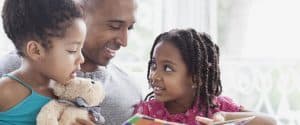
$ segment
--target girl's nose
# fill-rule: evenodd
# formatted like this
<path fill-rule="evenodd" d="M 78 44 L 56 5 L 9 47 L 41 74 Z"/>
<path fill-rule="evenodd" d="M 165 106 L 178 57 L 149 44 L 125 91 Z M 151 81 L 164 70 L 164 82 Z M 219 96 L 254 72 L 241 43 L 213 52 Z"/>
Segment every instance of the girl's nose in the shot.
<path fill-rule="evenodd" d="M 153 79 L 155 79 L 155 81 L 161 81 L 163 79 L 161 77 L 157 76 Z"/>
<path fill-rule="evenodd" d="M 85 63 L 84 62 L 85 60 L 83 55 L 81 51 L 80 50 L 79 60 L 79 64 Z"/>
<path fill-rule="evenodd" d="M 153 72 L 151 79 L 153 82 L 157 82 L 162 80 L 162 78 L 157 72 Z"/>

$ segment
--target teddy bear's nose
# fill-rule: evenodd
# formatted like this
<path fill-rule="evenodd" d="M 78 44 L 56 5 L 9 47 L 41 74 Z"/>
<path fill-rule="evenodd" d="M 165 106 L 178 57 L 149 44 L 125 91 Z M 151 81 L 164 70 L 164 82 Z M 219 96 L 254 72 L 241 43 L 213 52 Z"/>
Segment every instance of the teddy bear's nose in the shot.
<path fill-rule="evenodd" d="M 93 81 L 90 82 L 93 84 L 95 84 L 95 82 Z"/>

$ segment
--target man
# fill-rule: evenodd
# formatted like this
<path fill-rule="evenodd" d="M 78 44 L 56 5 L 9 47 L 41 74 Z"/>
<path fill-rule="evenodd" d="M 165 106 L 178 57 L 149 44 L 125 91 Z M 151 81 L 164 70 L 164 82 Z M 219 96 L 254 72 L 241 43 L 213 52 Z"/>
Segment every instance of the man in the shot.
<path fill-rule="evenodd" d="M 84 44 L 82 52 L 85 58 L 85 62 L 81 66 L 81 71 L 78 71 L 78 76 L 90 78 L 102 81 L 105 88 L 106 96 L 103 103 L 101 105 L 101 112 L 104 116 L 106 121 L 105 125 L 119 125 L 130 117 L 133 112 L 133 105 L 138 103 L 142 98 L 142 94 L 135 84 L 130 79 L 127 74 L 115 65 L 109 62 L 121 47 L 127 47 L 127 42 L 128 30 L 132 29 L 135 22 L 135 18 L 136 4 L 134 0 L 79 0 L 79 2 L 84 7 L 86 14 L 87 33 L 86 40 Z M 19 67 L 20 59 L 14 54 L 10 54 L 0 59 L 0 75 L 7 73 Z"/>

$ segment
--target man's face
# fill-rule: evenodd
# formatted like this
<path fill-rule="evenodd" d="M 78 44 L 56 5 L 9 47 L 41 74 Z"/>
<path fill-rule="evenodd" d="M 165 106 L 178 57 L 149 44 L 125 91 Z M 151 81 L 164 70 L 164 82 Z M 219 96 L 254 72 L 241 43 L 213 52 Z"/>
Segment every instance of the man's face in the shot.
<path fill-rule="evenodd" d="M 87 35 L 86 40 L 83 47 L 83 54 L 87 62 L 92 64 L 106 66 L 120 48 L 121 47 L 126 47 L 127 45 L 128 30 L 132 29 L 135 22 L 135 14 L 136 6 L 134 0 L 103 0 L 97 4 L 93 9 L 87 11 L 86 23 L 87 25 Z"/>

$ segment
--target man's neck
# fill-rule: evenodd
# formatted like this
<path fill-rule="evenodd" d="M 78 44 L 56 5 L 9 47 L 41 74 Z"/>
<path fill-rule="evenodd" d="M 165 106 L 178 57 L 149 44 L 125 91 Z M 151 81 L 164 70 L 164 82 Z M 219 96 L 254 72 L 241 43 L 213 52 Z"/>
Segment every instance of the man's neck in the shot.
<path fill-rule="evenodd" d="M 98 65 L 89 61 L 85 61 L 82 65 L 81 63 L 81 71 L 84 72 L 93 72 L 97 70 L 99 68 L 97 67 L 101 65 Z"/>

